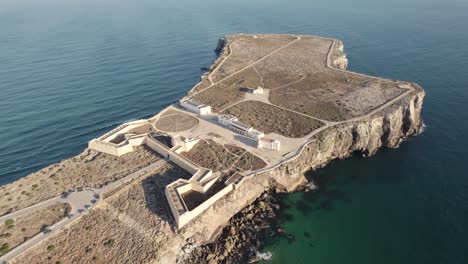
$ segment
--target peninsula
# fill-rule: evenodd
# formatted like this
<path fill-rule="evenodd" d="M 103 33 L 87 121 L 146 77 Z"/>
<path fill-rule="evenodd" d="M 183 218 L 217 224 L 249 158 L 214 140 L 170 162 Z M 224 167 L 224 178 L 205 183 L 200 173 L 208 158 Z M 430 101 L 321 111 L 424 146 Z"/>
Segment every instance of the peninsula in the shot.
<path fill-rule="evenodd" d="M 345 158 L 356 153 L 366 156 L 373 155 L 381 147 L 396 147 L 403 138 L 419 133 L 422 126 L 421 111 L 424 95 L 423 89 L 415 83 L 374 77 L 346 70 L 348 62 L 341 41 L 317 36 L 299 35 L 260 34 L 256 35 L 238 34 L 221 38 L 217 46 L 218 58 L 183 99 L 150 118 L 126 123 L 89 142 L 88 148 L 79 155 L 50 166 L 17 181 L 0 187 L 0 262 L 17 263 L 223 263 L 234 260 L 236 252 L 254 244 L 249 237 L 225 240 L 221 250 L 203 251 L 198 249 L 217 240 L 230 220 L 242 210 L 250 209 L 249 219 L 256 217 L 252 203 L 258 199 L 265 199 L 267 191 L 290 192 L 308 182 L 303 173 L 322 167 L 334 159 Z M 235 229 L 231 229 L 231 236 L 237 236 Z"/>

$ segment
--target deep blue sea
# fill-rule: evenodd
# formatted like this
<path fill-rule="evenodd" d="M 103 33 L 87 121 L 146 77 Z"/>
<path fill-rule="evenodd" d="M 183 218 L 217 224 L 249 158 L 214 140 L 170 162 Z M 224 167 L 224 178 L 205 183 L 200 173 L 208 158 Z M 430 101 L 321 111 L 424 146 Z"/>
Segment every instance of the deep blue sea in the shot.
<path fill-rule="evenodd" d="M 423 133 L 407 140 L 397 149 L 383 150 L 371 158 L 352 158 L 335 162 L 311 175 L 321 184 L 319 193 L 299 193 L 282 196 L 281 226 L 297 238 L 294 242 L 272 239 L 266 247 L 273 253 L 273 263 L 425 263 L 468 264 L 468 0 L 288 0 L 208 0 L 204 1 L 110 0 L 1 0 L 0 5 L 0 184 L 8 183 L 50 164 L 80 153 L 90 140 L 124 122 L 150 116 L 183 96 L 199 79 L 201 67 L 209 66 L 215 58 L 214 50 L 218 38 L 232 33 L 290 33 L 323 35 L 343 39 L 351 70 L 369 74 L 417 82 L 426 89 L 423 117 L 427 126 Z"/>

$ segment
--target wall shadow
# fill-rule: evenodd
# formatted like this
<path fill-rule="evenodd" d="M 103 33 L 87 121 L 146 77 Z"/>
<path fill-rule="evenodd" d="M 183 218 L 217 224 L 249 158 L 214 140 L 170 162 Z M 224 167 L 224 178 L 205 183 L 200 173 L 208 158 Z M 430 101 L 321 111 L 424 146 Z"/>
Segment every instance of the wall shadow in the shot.
<path fill-rule="evenodd" d="M 170 224 L 174 229 L 176 226 L 175 221 L 173 217 L 168 203 L 165 194 L 165 186 L 171 183 L 180 178 L 184 179 L 188 179 L 192 176 L 187 172 L 171 162 L 170 161 L 170 166 L 166 169 L 148 177 L 142 181 L 142 185 L 144 192 L 145 201 L 146 207 L 150 212 L 158 216 L 161 220 Z"/>
<path fill-rule="evenodd" d="M 258 147 L 257 146 L 257 141 L 256 141 L 253 139 L 249 138 L 245 136 L 239 135 L 234 135 L 234 138 L 239 141 L 245 144 L 254 148 Z"/>

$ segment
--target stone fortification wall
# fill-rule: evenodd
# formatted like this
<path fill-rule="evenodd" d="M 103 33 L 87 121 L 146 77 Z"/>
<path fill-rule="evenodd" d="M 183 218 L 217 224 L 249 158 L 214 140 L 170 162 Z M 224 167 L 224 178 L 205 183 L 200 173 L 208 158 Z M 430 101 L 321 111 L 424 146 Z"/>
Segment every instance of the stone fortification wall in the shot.
<path fill-rule="evenodd" d="M 195 241 L 200 245 L 209 242 L 226 223 L 239 211 L 259 197 L 260 194 L 270 188 L 274 188 L 280 191 L 292 191 L 306 180 L 303 173 L 308 170 L 322 167 L 334 159 L 347 157 L 358 151 L 365 155 L 374 155 L 380 147 L 396 147 L 402 138 L 419 133 L 422 126 L 421 109 L 424 96 L 424 91 L 416 86 L 416 91 L 388 108 L 363 121 L 351 122 L 328 128 L 315 136 L 298 151 L 298 155 L 279 165 L 273 169 L 264 171 L 243 179 L 243 183 L 235 186 L 235 190 L 229 193 L 214 203 L 190 222 L 181 230 L 181 234 L 185 240 Z M 160 261 L 176 262 L 176 257 L 169 254 L 178 254 L 182 245 L 174 247 L 172 253 L 167 254 L 171 249 L 161 256 Z"/>
<path fill-rule="evenodd" d="M 188 172 L 193 175 L 194 174 L 200 169 L 199 167 L 191 162 L 187 159 L 180 155 L 175 153 L 169 155 L 169 159 L 180 167 Z"/>
<path fill-rule="evenodd" d="M 170 157 L 169 156 L 170 150 L 167 146 L 156 140 L 152 138 L 148 137 L 147 137 L 145 141 L 145 144 L 152 149 L 158 153 L 166 158 Z"/>

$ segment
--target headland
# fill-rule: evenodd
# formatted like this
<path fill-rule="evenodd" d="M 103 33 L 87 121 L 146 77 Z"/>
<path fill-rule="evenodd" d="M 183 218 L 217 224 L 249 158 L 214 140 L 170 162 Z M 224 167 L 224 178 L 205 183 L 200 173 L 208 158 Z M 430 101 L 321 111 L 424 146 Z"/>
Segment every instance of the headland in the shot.
<path fill-rule="evenodd" d="M 92 263 L 96 262 L 177 263 L 204 261 L 212 263 L 223 263 L 238 256 L 235 252 L 251 244 L 250 237 L 226 241 L 222 251 L 203 251 L 197 250 L 216 240 L 232 217 L 270 191 L 291 192 L 307 182 L 303 172 L 318 169 L 334 159 L 347 157 L 357 152 L 368 157 L 382 147 L 396 147 L 403 138 L 417 134 L 422 126 L 421 111 L 424 95 L 422 88 L 414 83 L 374 77 L 346 70 L 348 62 L 341 41 L 317 36 L 264 34 L 254 35 L 239 34 L 220 38 L 217 48 L 219 57 L 183 99 L 150 118 L 127 123 L 89 142 L 89 148 L 79 155 L 52 165 L 15 182 L 0 188 L 0 218 L 6 225 L 0 234 L 11 234 L 0 237 L 0 259 L 13 263 Z M 41 227 L 31 227 L 31 214 L 38 214 L 44 210 L 59 211 L 57 220 L 39 225 L 43 220 L 39 217 L 36 224 Z M 14 237 L 24 229 L 33 228 L 22 240 Z M 254 219 L 259 211 L 254 210 L 246 216 Z"/>

